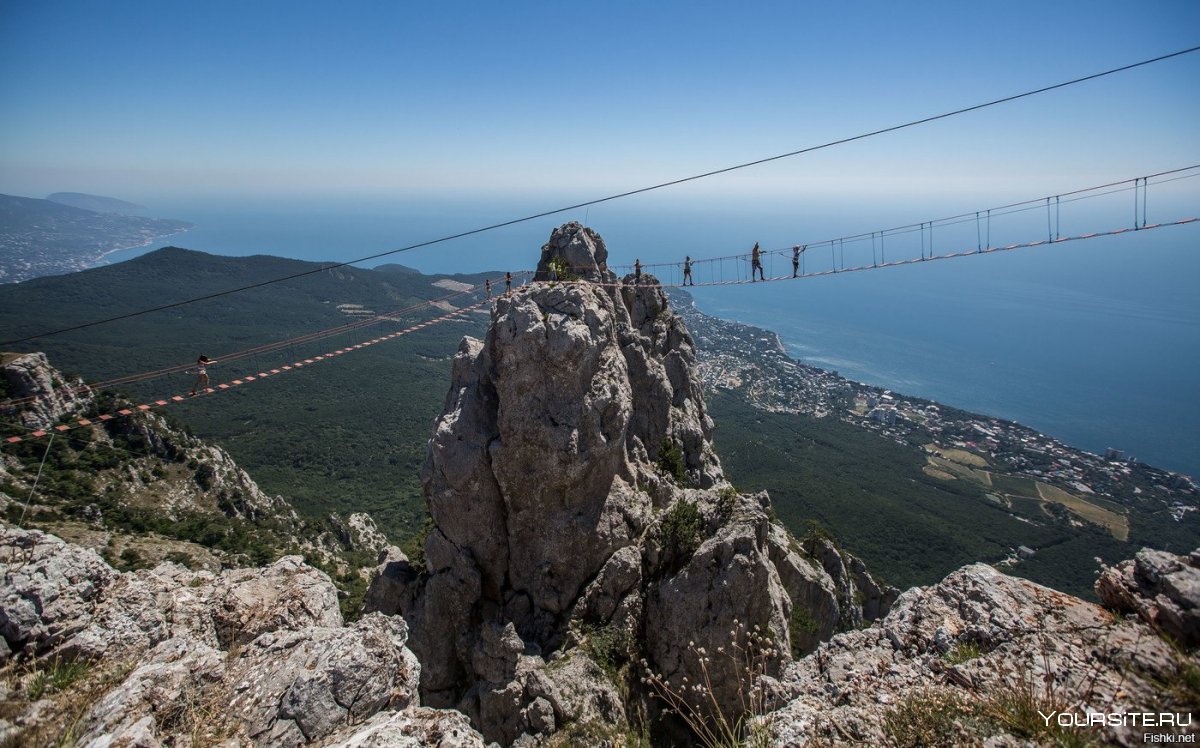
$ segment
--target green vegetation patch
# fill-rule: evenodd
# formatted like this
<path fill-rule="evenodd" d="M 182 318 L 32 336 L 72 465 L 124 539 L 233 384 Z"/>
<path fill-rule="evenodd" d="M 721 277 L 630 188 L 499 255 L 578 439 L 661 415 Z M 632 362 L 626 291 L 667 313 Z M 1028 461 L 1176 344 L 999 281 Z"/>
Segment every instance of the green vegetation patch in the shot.
<path fill-rule="evenodd" d="M 1006 508 L 988 500 L 982 487 L 967 481 L 941 481 L 922 472 L 927 463 L 922 451 L 896 443 L 877 434 L 836 419 L 760 411 L 734 395 L 718 393 L 710 397 L 708 410 L 718 425 L 716 444 L 728 477 L 745 491 L 768 490 L 780 520 L 801 538 L 809 521 L 816 521 L 841 541 L 842 547 L 863 559 L 872 573 L 881 575 L 902 588 L 940 581 L 946 574 L 970 562 L 1000 562 L 1018 545 L 1040 548 L 1063 543 L 1080 531 L 1045 516 L 1041 525 L 1027 523 L 1010 515 Z M 1073 574 L 1058 589 L 1093 599 L 1094 554 L 1075 547 L 1078 556 L 1067 563 Z"/>

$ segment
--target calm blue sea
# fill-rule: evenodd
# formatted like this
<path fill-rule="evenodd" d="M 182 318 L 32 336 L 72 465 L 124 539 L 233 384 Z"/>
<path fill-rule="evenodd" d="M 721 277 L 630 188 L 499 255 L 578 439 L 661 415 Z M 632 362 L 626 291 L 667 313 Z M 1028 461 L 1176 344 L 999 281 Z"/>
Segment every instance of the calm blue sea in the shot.
<path fill-rule="evenodd" d="M 794 357 L 857 380 L 1023 423 L 1092 452 L 1114 447 L 1164 468 L 1200 474 L 1200 224 L 997 254 L 795 281 L 693 290 L 703 311 L 777 331 Z M 585 220 L 605 237 L 613 263 L 661 262 L 747 251 L 755 240 L 772 249 L 947 215 L 920 205 L 786 204 L 755 200 L 670 202 L 646 199 L 583 210 L 378 260 L 403 263 L 425 271 L 451 272 L 532 267 L 551 228 L 567 220 Z M 221 254 L 270 254 L 310 260 L 342 261 L 536 212 L 547 203 L 329 200 L 302 201 L 156 204 L 154 213 L 196 222 L 195 230 L 158 242 Z M 976 247 L 988 227 L 969 222 L 925 236 L 890 237 L 881 250 L 867 242 L 847 243 L 831 260 L 829 245 L 812 247 L 805 255 L 806 271 L 868 263 L 881 252 L 887 260 L 919 254 L 921 241 L 932 241 L 935 253 Z M 1076 235 L 1131 224 L 1130 196 L 1118 195 L 1054 215 L 1060 235 Z M 992 245 L 1040 239 L 1048 231 L 1046 211 L 1032 211 L 992 221 Z M 1175 201 L 1159 200 L 1151 221 L 1197 214 L 1195 195 L 1183 194 Z M 696 265 L 697 281 L 728 277 L 748 269 L 730 263 Z M 787 259 L 769 257 L 768 274 L 791 272 Z M 113 254 L 113 262 L 133 257 L 148 249 Z"/>

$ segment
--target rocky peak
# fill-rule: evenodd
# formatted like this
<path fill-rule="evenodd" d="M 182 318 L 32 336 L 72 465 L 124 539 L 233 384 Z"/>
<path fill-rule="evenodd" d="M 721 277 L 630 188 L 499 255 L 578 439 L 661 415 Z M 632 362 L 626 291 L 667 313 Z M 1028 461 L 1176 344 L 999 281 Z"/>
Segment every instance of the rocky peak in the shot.
<path fill-rule="evenodd" d="M 596 232 L 576 222 L 570 222 L 553 230 L 550 239 L 542 248 L 534 281 L 564 280 L 572 277 L 602 283 L 613 283 L 617 279 L 607 266 L 607 249 L 603 240 Z"/>
<path fill-rule="evenodd" d="M 92 392 L 80 378 L 70 381 L 52 367 L 42 352 L 20 354 L 0 354 L 0 383 L 5 389 L 0 401 L 10 401 L 10 405 L 0 402 L 0 416 L 18 421 L 27 428 L 40 429 L 48 428 L 63 418 L 83 412 L 93 404 Z"/>
<path fill-rule="evenodd" d="M 395 554 L 383 565 L 368 597 L 370 609 L 403 614 L 412 628 L 412 646 L 422 663 L 422 691 L 427 703 L 463 709 L 487 737 L 506 743 L 548 734 L 615 708 L 624 719 L 612 682 L 598 670 L 582 643 L 591 631 L 624 642 L 617 661 L 645 660 L 675 685 L 702 676 L 692 648 L 698 642 L 720 646 L 734 627 L 757 625 L 777 641 L 790 641 L 793 600 L 812 608 L 813 631 L 829 636 L 858 596 L 838 593 L 853 575 L 835 581 L 770 519 L 769 497 L 739 495 L 725 479 L 711 440 L 713 428 L 702 395 L 692 338 L 652 275 L 617 280 L 607 267 L 607 249 L 599 235 L 575 222 L 556 229 L 542 250 L 538 282 L 495 300 L 485 340 L 464 339 L 454 360 L 451 385 L 428 447 L 422 480 L 433 524 L 425 545 L 423 569 Z M 737 682 L 734 672 L 720 672 L 719 700 L 736 712 Z M 561 679 L 563 670 L 599 675 L 567 689 Z M 801 649 L 816 645 L 809 633 L 796 633 Z M 772 654 L 774 667 L 789 657 L 786 645 Z"/>

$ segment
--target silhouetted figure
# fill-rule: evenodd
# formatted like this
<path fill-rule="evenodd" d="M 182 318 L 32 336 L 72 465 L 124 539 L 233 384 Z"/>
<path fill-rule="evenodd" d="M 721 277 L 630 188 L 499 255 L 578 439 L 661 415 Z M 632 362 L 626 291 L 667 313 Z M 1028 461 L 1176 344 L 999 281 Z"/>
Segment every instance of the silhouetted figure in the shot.
<path fill-rule="evenodd" d="M 635 273 L 635 284 L 640 284 L 642 267 L 640 262 L 640 258 L 636 258 L 634 267 Z"/>
<path fill-rule="evenodd" d="M 694 285 L 694 281 L 692 279 L 692 272 L 690 256 L 685 256 L 685 262 L 683 266 L 683 285 Z"/>
<path fill-rule="evenodd" d="M 800 254 L 806 249 L 798 245 L 793 247 L 792 261 L 793 269 L 793 278 L 798 277 L 799 264 L 800 260 Z"/>
<path fill-rule="evenodd" d="M 196 395 L 198 389 L 205 390 L 209 389 L 209 378 L 207 374 L 207 365 L 214 363 L 216 362 L 203 355 L 202 355 L 196 360 L 196 372 L 197 376 L 189 395 Z"/>
<path fill-rule="evenodd" d="M 756 280 L 754 276 L 756 269 L 761 279 L 765 281 L 765 275 L 761 260 L 761 251 L 757 242 L 756 242 L 752 250 L 752 270 L 751 274 L 753 283 Z"/>
<path fill-rule="evenodd" d="M 510 295 L 512 288 L 512 276 L 510 271 L 505 274 L 506 295 Z"/>
<path fill-rule="evenodd" d="M 489 301 L 492 297 L 492 291 L 490 279 L 485 279 L 485 287 L 487 298 Z"/>

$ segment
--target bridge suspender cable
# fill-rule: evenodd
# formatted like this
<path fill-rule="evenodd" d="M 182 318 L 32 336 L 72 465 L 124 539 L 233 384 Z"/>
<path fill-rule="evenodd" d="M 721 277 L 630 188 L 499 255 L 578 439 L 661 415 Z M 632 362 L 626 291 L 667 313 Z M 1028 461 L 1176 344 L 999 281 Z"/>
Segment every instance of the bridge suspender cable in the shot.
<path fill-rule="evenodd" d="M 566 212 L 690 182 L 893 132 L 991 107 L 1112 75 L 1199 51 L 1200 45 L 1081 77 L 966 107 L 784 153 L 623 192 L 477 228 L 343 262 L 329 264 L 310 270 L 123 314 L 19 338 L 0 341 L 0 346 L 6 346 L 91 327 L 220 297 L 355 264 L 482 233 Z"/>

